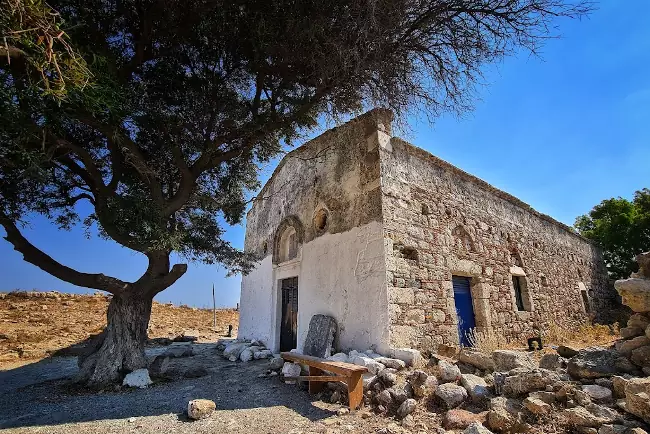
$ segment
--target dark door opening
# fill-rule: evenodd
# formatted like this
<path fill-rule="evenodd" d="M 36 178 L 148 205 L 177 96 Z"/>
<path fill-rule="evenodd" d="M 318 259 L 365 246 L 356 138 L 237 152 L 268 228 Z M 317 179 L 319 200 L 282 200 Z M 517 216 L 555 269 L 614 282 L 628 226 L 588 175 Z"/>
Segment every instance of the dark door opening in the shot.
<path fill-rule="evenodd" d="M 452 282 L 454 293 L 454 298 L 458 323 L 458 329 L 460 344 L 463 346 L 473 346 L 470 338 L 472 330 L 475 328 L 475 318 L 473 308 L 470 286 L 470 278 L 459 276 L 452 276 Z"/>
<path fill-rule="evenodd" d="M 298 308 L 298 278 L 294 277 L 281 280 L 281 289 L 282 299 L 281 304 L 282 310 L 282 314 L 280 334 L 280 351 L 289 351 L 297 347 L 297 330 Z"/>

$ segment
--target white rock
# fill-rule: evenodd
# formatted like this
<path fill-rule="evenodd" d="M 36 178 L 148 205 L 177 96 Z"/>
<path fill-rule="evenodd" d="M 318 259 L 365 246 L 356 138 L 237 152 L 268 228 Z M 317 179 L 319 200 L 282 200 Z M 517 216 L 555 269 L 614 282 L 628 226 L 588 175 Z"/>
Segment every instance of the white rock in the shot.
<path fill-rule="evenodd" d="M 348 360 L 353 364 L 361 366 L 365 366 L 371 374 L 375 375 L 386 367 L 384 365 L 369 357 L 363 356 L 356 356 Z"/>
<path fill-rule="evenodd" d="M 287 362 L 283 364 L 282 373 L 285 378 L 285 383 L 290 384 L 295 384 L 296 379 L 291 379 L 288 377 L 295 377 L 300 376 L 302 369 L 300 364 L 295 363 Z"/>
<path fill-rule="evenodd" d="M 406 367 L 406 363 L 402 360 L 397 359 L 393 358 L 383 357 L 382 357 L 375 358 L 376 361 L 384 365 L 388 368 L 391 368 L 399 370 L 404 368 Z"/>
<path fill-rule="evenodd" d="M 364 353 L 366 356 L 371 358 L 374 359 L 381 357 L 383 356 L 377 353 L 372 350 L 366 350 Z"/>
<path fill-rule="evenodd" d="M 226 346 L 223 353 L 223 357 L 233 362 L 238 360 L 243 350 L 250 346 L 248 343 L 236 342 L 230 344 Z"/>
<path fill-rule="evenodd" d="M 126 375 L 123 381 L 123 386 L 133 387 L 140 388 L 145 388 L 149 386 L 152 382 L 150 378 L 148 370 L 145 368 L 141 368 L 143 369 L 138 369 Z"/>
<path fill-rule="evenodd" d="M 391 352 L 392 358 L 398 359 L 404 361 L 407 366 L 416 367 L 420 367 L 424 364 L 424 360 L 421 355 L 420 351 L 414 349 L 406 348 L 401 348 L 399 349 L 393 349 Z"/>
<path fill-rule="evenodd" d="M 328 360 L 347 363 L 348 361 L 348 356 L 344 353 L 337 353 L 326 358 Z"/>
<path fill-rule="evenodd" d="M 272 356 L 272 351 L 267 349 L 263 350 L 257 351 L 253 354 L 255 360 L 261 359 L 268 358 Z"/>
<path fill-rule="evenodd" d="M 243 350 L 240 355 L 240 360 L 243 362 L 247 362 L 253 359 L 253 352 L 249 349 L 251 348 L 247 348 Z"/>

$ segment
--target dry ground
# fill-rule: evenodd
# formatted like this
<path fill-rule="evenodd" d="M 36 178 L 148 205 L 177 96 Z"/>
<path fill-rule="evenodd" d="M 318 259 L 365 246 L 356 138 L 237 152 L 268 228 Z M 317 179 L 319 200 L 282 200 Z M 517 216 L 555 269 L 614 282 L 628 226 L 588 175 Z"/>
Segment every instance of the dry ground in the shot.
<path fill-rule="evenodd" d="M 100 332 L 106 324 L 106 309 L 108 305 L 108 298 L 101 294 L 90 295 L 67 294 L 55 292 L 13 292 L 0 294 L 0 369 L 15 367 L 28 362 L 36 361 L 53 354 L 57 351 L 83 341 L 91 335 Z M 188 330 L 197 330 L 201 341 L 215 341 L 227 333 L 228 325 L 233 325 L 233 335 L 236 336 L 238 324 L 238 312 L 233 309 L 217 309 L 217 328 L 213 329 L 213 310 L 194 308 L 154 302 L 149 329 L 149 338 L 173 338 Z"/>

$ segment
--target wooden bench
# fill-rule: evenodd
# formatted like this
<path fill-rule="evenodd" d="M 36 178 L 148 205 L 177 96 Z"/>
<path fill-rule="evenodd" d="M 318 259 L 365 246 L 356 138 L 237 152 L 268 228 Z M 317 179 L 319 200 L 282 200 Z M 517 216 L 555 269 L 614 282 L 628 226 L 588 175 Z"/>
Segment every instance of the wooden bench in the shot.
<path fill-rule="evenodd" d="M 286 360 L 309 366 L 309 376 L 285 377 L 286 378 L 307 381 L 309 382 L 309 393 L 318 393 L 322 388 L 324 382 L 336 381 L 345 383 L 348 387 L 348 391 L 349 405 L 351 410 L 356 410 L 361 405 L 363 396 L 363 386 L 362 375 L 368 371 L 367 367 L 341 362 L 333 361 L 311 356 L 288 352 L 282 352 L 281 357 Z M 333 373 L 337 375 L 324 375 L 324 371 Z"/>

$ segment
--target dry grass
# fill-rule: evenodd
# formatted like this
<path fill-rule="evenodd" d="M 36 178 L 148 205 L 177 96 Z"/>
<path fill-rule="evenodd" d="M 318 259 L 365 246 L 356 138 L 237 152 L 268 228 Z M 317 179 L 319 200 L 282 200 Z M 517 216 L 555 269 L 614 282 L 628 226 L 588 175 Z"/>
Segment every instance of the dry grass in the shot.
<path fill-rule="evenodd" d="M 547 330 L 542 333 L 542 340 L 545 347 L 564 345 L 579 349 L 591 346 L 608 346 L 620 338 L 620 331 L 618 323 L 611 325 L 605 325 L 588 323 L 573 327 L 561 326 L 554 322 L 550 322 Z M 509 340 L 504 336 L 490 331 L 484 332 L 480 332 L 473 328 L 468 334 L 468 338 L 473 348 L 484 353 L 489 354 L 498 349 L 522 349 L 520 340 L 514 341 Z"/>
<path fill-rule="evenodd" d="M 481 332 L 472 328 L 468 334 L 468 339 L 473 348 L 484 353 L 489 354 L 498 349 L 514 349 L 516 346 L 504 336 L 490 331 Z"/>
<path fill-rule="evenodd" d="M 618 323 L 611 325 L 605 325 L 588 323 L 575 327 L 571 328 L 559 325 L 551 321 L 547 331 L 542 334 L 544 341 L 550 344 L 559 345 L 565 345 L 580 348 L 591 346 L 606 346 L 611 344 L 616 340 L 620 338 L 620 329 Z"/>
<path fill-rule="evenodd" d="M 106 323 L 106 311 L 109 299 L 100 295 L 83 295 L 51 293 L 44 297 L 36 297 L 33 293 L 6 293 L 0 300 L 0 369 L 14 363 L 37 360 L 64 348 L 82 341 L 103 329 Z M 148 334 L 150 338 L 165 337 L 172 338 L 187 330 L 196 330 L 203 341 L 214 341 L 228 332 L 228 325 L 233 325 L 233 336 L 237 333 L 239 312 L 233 309 L 217 309 L 217 327 L 213 330 L 213 314 L 211 310 L 153 302 Z"/>

